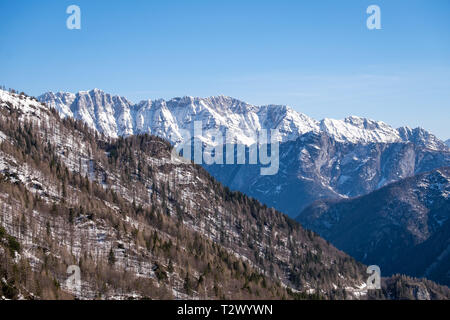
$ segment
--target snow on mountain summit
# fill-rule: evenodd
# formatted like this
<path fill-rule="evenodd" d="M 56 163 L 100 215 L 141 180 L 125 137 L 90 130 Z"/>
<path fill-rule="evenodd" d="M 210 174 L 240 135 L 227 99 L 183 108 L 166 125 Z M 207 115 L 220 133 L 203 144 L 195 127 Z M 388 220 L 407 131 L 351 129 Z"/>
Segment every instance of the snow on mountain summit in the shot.
<path fill-rule="evenodd" d="M 68 116 L 73 117 L 73 113 L 70 109 L 70 105 L 72 104 L 75 99 L 75 94 L 71 93 L 59 92 L 57 93 L 49 92 L 39 97 L 39 101 L 44 101 L 51 107 L 55 108 L 60 114 L 63 118 Z"/>
<path fill-rule="evenodd" d="M 82 120 L 87 123 L 90 127 L 94 128 L 108 136 L 113 137 L 124 136 L 133 134 L 132 121 L 130 110 L 131 103 L 125 98 L 108 94 L 98 89 L 94 89 L 89 91 L 81 91 L 76 94 L 60 92 L 56 93 L 48 92 L 38 97 L 38 100 L 45 103 L 59 111 L 63 117 L 69 116 Z"/>
<path fill-rule="evenodd" d="M 380 142 L 385 143 L 389 143 L 396 142 L 401 140 L 399 133 L 395 129 L 381 121 L 376 121 L 354 116 L 350 116 L 343 120 L 325 119 L 321 121 L 321 130 L 341 142 L 362 143 Z"/>
<path fill-rule="evenodd" d="M 276 139 L 281 142 L 294 140 L 306 132 L 319 130 L 318 122 L 286 106 L 275 105 L 263 106 L 255 106 L 227 96 L 218 96 L 206 98 L 190 97 L 179 97 L 168 100 L 146 100 L 133 104 L 123 97 L 109 95 L 98 89 L 88 91 L 81 91 L 76 94 L 66 93 L 46 93 L 40 96 L 39 100 L 58 110 L 63 117 L 70 116 L 83 120 L 91 127 L 108 136 L 113 137 L 142 133 L 148 133 L 160 136 L 176 144 L 183 140 L 182 130 L 192 131 L 194 121 L 202 121 L 202 130 L 215 129 L 220 131 L 225 137 L 226 131 L 234 138 L 235 142 L 250 145 L 256 143 L 258 133 L 263 129 L 278 129 L 279 133 Z M 214 144 L 213 140 L 206 136 L 202 140 L 207 144 Z"/>
<path fill-rule="evenodd" d="M 354 116 L 348 117 L 342 120 L 326 119 L 319 121 L 315 120 L 284 105 L 274 105 L 256 106 L 228 96 L 216 96 L 207 98 L 191 97 L 178 97 L 168 100 L 143 100 L 135 105 L 123 97 L 108 94 L 96 88 L 90 91 L 81 91 L 75 94 L 61 92 L 55 93 L 49 92 L 39 96 L 38 100 L 58 110 L 63 117 L 70 116 L 84 121 L 91 127 L 111 137 L 125 136 L 142 133 L 148 133 L 160 136 L 175 144 L 183 142 L 183 129 L 192 132 L 194 121 L 202 121 L 202 130 L 214 129 L 219 131 L 225 136 L 226 132 L 233 137 L 236 143 L 250 145 L 256 142 L 258 133 L 262 130 L 278 129 L 276 139 L 281 142 L 291 141 L 308 132 L 323 132 L 338 141 L 352 143 L 388 143 L 409 141 L 423 144 L 432 149 L 441 149 L 444 143 L 423 129 L 410 129 L 405 127 L 397 130 L 383 122 Z M 200 137 L 205 144 L 215 145 L 214 140 L 208 135 Z"/>

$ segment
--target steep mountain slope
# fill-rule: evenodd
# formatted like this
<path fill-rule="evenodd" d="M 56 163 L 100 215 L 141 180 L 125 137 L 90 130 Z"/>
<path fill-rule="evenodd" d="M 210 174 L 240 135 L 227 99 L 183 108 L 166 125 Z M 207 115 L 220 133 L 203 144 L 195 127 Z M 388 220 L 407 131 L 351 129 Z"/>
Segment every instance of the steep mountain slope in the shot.
<path fill-rule="evenodd" d="M 449 139 L 448 140 L 447 139 L 445 143 L 450 149 L 450 139 Z"/>
<path fill-rule="evenodd" d="M 411 142 L 357 144 L 337 141 L 324 133 L 315 133 L 311 132 L 303 135 L 295 141 L 287 142 L 280 145 L 279 154 L 279 169 L 277 174 L 269 176 L 260 175 L 260 165 L 209 165 L 204 167 L 217 179 L 234 190 L 238 190 L 293 217 L 297 216 L 301 210 L 316 200 L 329 198 L 338 199 L 366 194 L 388 184 L 410 176 L 444 166 L 450 166 L 450 152 L 446 150 L 433 150 Z"/>
<path fill-rule="evenodd" d="M 444 167 L 396 182 L 362 197 L 338 201 L 326 200 L 316 202 L 301 212 L 297 218 L 304 226 L 317 232 L 338 247 L 353 256 L 357 259 L 366 263 L 379 265 L 384 274 L 403 273 L 419 277 L 426 277 L 443 284 L 450 285 L 450 167 Z"/>
<path fill-rule="evenodd" d="M 419 286 L 425 294 L 417 295 L 415 289 L 392 294 L 392 286 L 398 289 L 399 279 L 383 279 L 383 290 L 375 296 L 363 289 L 366 278 L 365 267 L 285 216 L 238 192 L 232 192 L 220 185 L 202 167 L 171 160 L 171 146 L 160 138 L 144 135 L 115 139 L 107 138 L 90 129 L 85 123 L 67 117 L 61 120 L 57 112 L 26 96 L 1 92 L 0 99 L 0 213 L 0 276 L 2 283 L 0 296 L 15 298 L 61 298 L 72 295 L 82 298 L 262 298 L 420 298 L 424 296 L 431 299 L 450 298 L 449 289 L 423 280 L 404 280 L 409 284 Z M 74 264 L 80 266 L 82 285 L 79 291 L 69 288 L 65 282 L 67 266 Z"/>

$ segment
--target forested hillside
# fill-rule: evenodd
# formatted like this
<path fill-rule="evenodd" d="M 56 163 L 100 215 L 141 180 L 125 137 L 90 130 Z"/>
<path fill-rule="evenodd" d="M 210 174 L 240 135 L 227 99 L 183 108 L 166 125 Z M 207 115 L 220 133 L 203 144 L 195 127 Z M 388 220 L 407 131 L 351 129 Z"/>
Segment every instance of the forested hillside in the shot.
<path fill-rule="evenodd" d="M 359 298 L 398 298 L 402 295 L 389 295 L 386 288 L 375 296 L 364 290 L 366 278 L 365 267 L 286 216 L 238 192 L 231 192 L 216 181 L 201 167 L 170 160 L 171 144 L 155 136 L 139 135 L 116 139 L 108 138 L 88 128 L 86 124 L 69 118 L 61 119 L 56 111 L 27 96 L 3 92 L 0 97 L 0 242 L 0 297 L 50 299 L 72 298 L 93 299 L 149 298 L 153 299 L 194 298 L 206 299 Z M 70 290 L 65 283 L 68 265 L 78 265 L 81 270 L 82 287 L 80 291 Z M 431 299 L 449 297 L 448 289 L 419 280 L 419 284 Z M 397 285 L 400 281 L 389 279 Z M 420 298 L 414 294 L 409 298 Z"/>

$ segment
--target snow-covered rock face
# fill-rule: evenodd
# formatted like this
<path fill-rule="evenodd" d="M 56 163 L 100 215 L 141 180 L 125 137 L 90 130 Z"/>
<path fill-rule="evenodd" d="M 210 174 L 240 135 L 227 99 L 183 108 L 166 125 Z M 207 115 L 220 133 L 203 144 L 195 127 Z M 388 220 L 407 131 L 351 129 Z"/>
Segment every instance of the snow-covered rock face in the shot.
<path fill-rule="evenodd" d="M 391 143 L 405 141 L 420 143 L 433 150 L 441 149 L 444 145 L 439 139 L 422 129 L 401 128 L 397 130 L 383 122 L 352 116 L 342 120 L 325 119 L 321 121 L 317 121 L 287 106 L 277 105 L 255 106 L 230 97 L 222 96 L 203 98 L 186 97 L 167 100 L 146 100 L 134 105 L 123 97 L 113 96 L 97 89 L 88 92 L 70 93 L 46 93 L 39 97 L 39 101 L 43 102 L 57 109 L 63 117 L 70 116 L 83 120 L 91 127 L 111 137 L 143 133 L 148 133 L 160 136 L 175 144 L 183 141 L 183 129 L 192 132 L 194 121 L 201 121 L 203 130 L 215 129 L 220 131 L 224 137 L 227 132 L 238 143 L 248 145 L 255 144 L 258 131 L 274 129 L 278 130 L 277 141 L 282 142 L 293 141 L 307 132 L 324 133 L 337 141 L 342 142 L 365 144 L 374 143 Z M 205 135 L 202 140 L 206 144 L 214 145 L 214 141 Z"/>
<path fill-rule="evenodd" d="M 74 117 L 82 120 L 87 123 L 90 127 L 95 129 L 109 137 L 127 136 L 133 134 L 133 121 L 130 108 L 131 103 L 123 97 L 112 96 L 98 89 L 95 89 L 88 92 L 82 91 L 76 94 L 59 92 L 55 93 L 49 92 L 42 95 L 37 99 L 56 109 L 62 117 Z"/>
<path fill-rule="evenodd" d="M 445 141 L 445 143 L 450 149 L 450 139 L 449 139 Z"/>
<path fill-rule="evenodd" d="M 82 120 L 88 124 L 89 126 L 110 137 L 124 136 L 133 134 L 132 125 L 132 121 L 130 109 L 130 102 L 124 98 L 107 94 L 97 89 L 95 89 L 88 92 L 79 92 L 76 96 L 74 101 L 70 107 L 73 113 L 74 117 Z"/>
<path fill-rule="evenodd" d="M 48 92 L 41 96 L 40 99 L 41 101 L 46 103 L 47 105 L 56 109 L 60 114 L 62 118 L 69 117 L 73 117 L 73 114 L 69 106 L 74 102 L 75 98 L 75 94 L 70 93 L 58 92 L 59 93 Z"/>
<path fill-rule="evenodd" d="M 233 98 L 222 96 L 206 98 L 196 98 L 192 97 L 174 98 L 168 101 L 162 100 L 146 100 L 134 105 L 124 98 L 107 94 L 100 90 L 95 89 L 88 92 L 80 92 L 76 94 L 66 93 L 46 93 L 40 96 L 39 100 L 58 110 L 63 117 L 70 116 L 83 120 L 91 127 L 111 137 L 143 133 L 148 133 L 160 136 L 175 144 L 183 141 L 182 130 L 192 131 L 194 121 L 201 121 L 203 130 L 215 129 L 220 131 L 225 137 L 226 131 L 234 138 L 236 143 L 250 145 L 255 143 L 258 132 L 262 130 L 278 129 L 277 141 L 283 142 L 297 139 L 301 135 L 307 132 L 320 130 L 318 122 L 285 106 L 254 106 Z M 203 137 L 206 144 L 214 144 L 213 140 Z"/>
<path fill-rule="evenodd" d="M 446 144 L 442 141 L 422 128 L 418 128 L 412 129 L 408 127 L 400 127 L 398 131 L 403 140 L 412 142 L 417 145 L 430 149 L 435 150 L 446 150 Z"/>
<path fill-rule="evenodd" d="M 380 121 L 376 121 L 354 116 L 341 120 L 325 119 L 321 121 L 321 130 L 326 133 L 337 141 L 341 142 L 360 143 L 372 143 L 376 142 L 381 143 L 392 143 L 401 141 L 398 131 L 386 124 Z"/>

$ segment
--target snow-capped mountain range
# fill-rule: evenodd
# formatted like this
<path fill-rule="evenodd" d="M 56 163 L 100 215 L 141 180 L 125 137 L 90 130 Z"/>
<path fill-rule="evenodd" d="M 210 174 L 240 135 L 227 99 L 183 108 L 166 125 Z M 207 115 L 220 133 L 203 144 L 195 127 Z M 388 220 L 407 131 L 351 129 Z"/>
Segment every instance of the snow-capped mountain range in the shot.
<path fill-rule="evenodd" d="M 255 143 L 257 135 L 260 130 L 277 129 L 279 133 L 276 139 L 281 142 L 293 141 L 308 132 L 323 133 L 340 142 L 369 144 L 370 143 L 389 143 L 407 141 L 420 143 L 433 150 L 446 148 L 445 144 L 434 136 L 420 128 L 414 129 L 406 127 L 396 129 L 383 122 L 352 116 L 342 120 L 326 119 L 319 121 L 315 120 L 284 105 L 277 105 L 255 106 L 230 97 L 222 96 L 204 98 L 190 97 L 174 98 L 170 100 L 145 100 L 135 104 L 123 97 L 111 95 L 98 89 L 94 89 L 90 91 L 81 91 L 75 94 L 63 92 L 54 93 L 49 92 L 39 96 L 38 100 L 58 110 L 62 117 L 68 116 L 83 120 L 91 127 L 110 137 L 125 136 L 142 133 L 150 133 L 166 139 L 175 144 L 183 141 L 182 130 L 192 131 L 194 121 L 202 121 L 203 130 L 210 129 L 217 129 L 225 135 L 225 130 L 234 138 L 236 143 L 250 145 Z M 205 144 L 213 145 L 214 141 L 206 136 L 200 137 Z"/>

